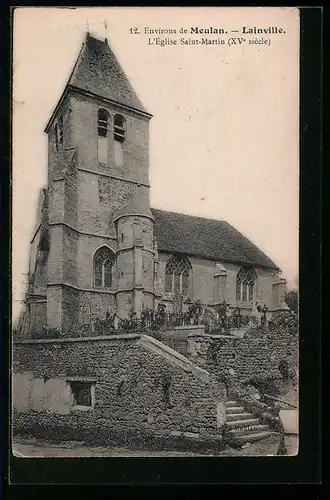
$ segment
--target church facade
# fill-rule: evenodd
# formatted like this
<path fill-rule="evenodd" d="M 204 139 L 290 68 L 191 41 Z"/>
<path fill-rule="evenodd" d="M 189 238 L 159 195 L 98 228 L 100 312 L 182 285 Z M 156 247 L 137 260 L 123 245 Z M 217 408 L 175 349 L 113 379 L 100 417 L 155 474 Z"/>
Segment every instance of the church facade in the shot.
<path fill-rule="evenodd" d="M 188 301 L 200 300 L 204 306 L 213 308 L 225 300 L 231 309 L 239 307 L 245 314 L 250 313 L 254 302 L 265 304 L 270 312 L 284 308 L 285 282 L 277 265 L 250 241 L 227 222 L 164 211 L 150 208 L 149 162 L 149 122 L 152 117 L 143 106 L 115 57 L 107 41 L 100 41 L 87 34 L 70 78 L 45 130 L 48 135 L 48 187 L 41 189 L 35 233 L 31 242 L 29 272 L 29 285 L 26 301 L 29 330 L 33 331 L 43 326 L 55 327 L 67 332 L 76 325 L 85 323 L 91 315 L 104 319 L 109 312 L 124 320 L 133 312 L 139 317 L 143 309 L 155 309 L 161 300 L 171 312 L 175 298 L 180 296 L 183 309 Z"/>

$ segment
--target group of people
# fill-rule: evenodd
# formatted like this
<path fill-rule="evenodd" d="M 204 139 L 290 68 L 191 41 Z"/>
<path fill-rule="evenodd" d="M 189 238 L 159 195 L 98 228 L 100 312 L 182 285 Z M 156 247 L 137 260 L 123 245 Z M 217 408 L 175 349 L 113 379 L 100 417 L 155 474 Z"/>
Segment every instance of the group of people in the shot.
<path fill-rule="evenodd" d="M 267 315 L 268 307 L 259 303 L 254 301 L 251 313 L 249 316 L 249 326 L 253 327 L 258 326 L 265 326 L 267 321 Z M 228 318 L 232 317 L 237 318 L 239 325 L 237 326 L 241 326 L 242 322 L 242 316 L 240 308 L 236 308 L 231 312 L 227 303 L 224 300 L 218 307 L 218 314 L 220 322 L 225 326 L 226 323 L 228 323 Z"/>

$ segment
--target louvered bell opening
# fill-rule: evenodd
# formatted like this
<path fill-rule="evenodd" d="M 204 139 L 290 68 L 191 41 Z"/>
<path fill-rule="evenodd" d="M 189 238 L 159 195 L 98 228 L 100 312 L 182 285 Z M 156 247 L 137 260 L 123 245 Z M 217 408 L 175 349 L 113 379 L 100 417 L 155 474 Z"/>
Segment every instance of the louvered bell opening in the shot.
<path fill-rule="evenodd" d="M 124 142 L 125 138 L 125 130 L 123 127 L 115 126 L 114 129 L 114 138 L 115 140 L 120 142 Z"/>
<path fill-rule="evenodd" d="M 107 135 L 107 129 L 108 123 L 107 125 L 107 120 L 99 120 L 98 123 L 98 135 L 102 137 L 106 137 Z"/>

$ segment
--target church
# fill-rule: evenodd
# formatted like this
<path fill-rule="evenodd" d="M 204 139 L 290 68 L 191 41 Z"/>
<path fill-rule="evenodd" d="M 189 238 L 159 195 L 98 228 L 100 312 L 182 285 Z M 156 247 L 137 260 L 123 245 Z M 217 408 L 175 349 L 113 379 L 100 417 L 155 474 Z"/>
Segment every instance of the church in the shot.
<path fill-rule="evenodd" d="M 26 298 L 26 311 L 29 332 L 33 332 L 45 326 L 67 332 L 72 328 L 86 323 L 88 314 L 103 319 L 109 314 L 115 314 L 121 319 L 129 318 L 133 311 L 139 318 L 143 309 L 155 309 L 161 301 L 172 312 L 178 296 L 181 309 L 190 301 L 199 300 L 205 306 L 212 309 L 225 300 L 231 310 L 239 307 L 243 314 L 249 314 L 255 302 L 265 305 L 270 313 L 283 309 L 286 283 L 277 265 L 249 240 L 227 222 L 150 208 L 149 161 L 149 122 L 152 116 L 143 106 L 123 71 L 107 41 L 99 40 L 87 34 L 68 82 L 45 130 L 48 136 L 48 187 L 41 189 L 35 231 L 30 245 L 29 282 Z"/>

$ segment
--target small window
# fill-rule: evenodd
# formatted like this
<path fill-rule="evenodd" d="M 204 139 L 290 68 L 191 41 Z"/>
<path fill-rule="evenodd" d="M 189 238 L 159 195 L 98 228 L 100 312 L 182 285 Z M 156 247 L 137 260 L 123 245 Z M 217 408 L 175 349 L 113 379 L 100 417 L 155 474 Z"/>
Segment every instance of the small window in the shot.
<path fill-rule="evenodd" d="M 54 137 L 55 149 L 57 153 L 59 149 L 59 141 L 58 139 L 59 135 L 58 130 L 58 126 L 59 125 L 55 124 L 54 131 Z"/>
<path fill-rule="evenodd" d="M 63 119 L 62 115 L 59 119 L 59 124 L 58 128 L 59 136 L 59 144 L 61 148 L 63 145 Z"/>
<path fill-rule="evenodd" d="M 90 381 L 78 380 L 70 380 L 68 381 L 73 397 L 73 407 L 80 409 L 90 409 L 94 408 L 94 394 L 95 382 Z"/>
<path fill-rule="evenodd" d="M 55 125 L 54 130 L 54 134 L 55 148 L 56 152 L 63 148 L 63 118 L 61 115 Z"/>

